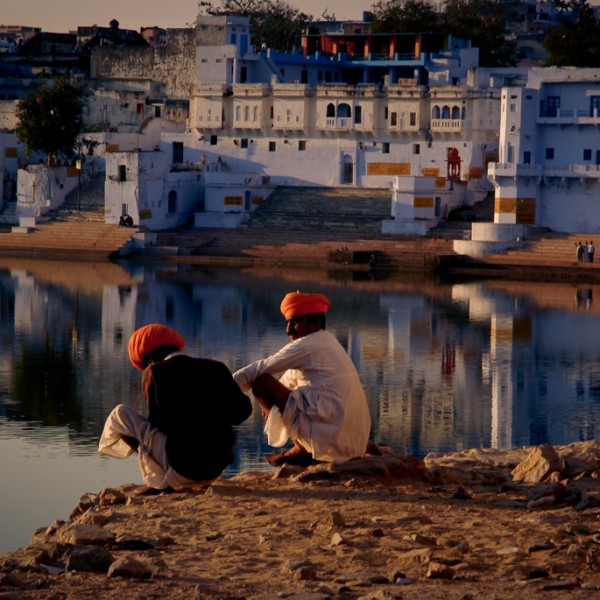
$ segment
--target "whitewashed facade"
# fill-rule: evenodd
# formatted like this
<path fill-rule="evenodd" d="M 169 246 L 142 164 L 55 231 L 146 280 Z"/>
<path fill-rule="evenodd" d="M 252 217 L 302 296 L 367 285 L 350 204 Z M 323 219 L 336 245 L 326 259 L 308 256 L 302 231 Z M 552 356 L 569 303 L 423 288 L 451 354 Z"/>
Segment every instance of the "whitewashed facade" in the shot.
<path fill-rule="evenodd" d="M 499 125 L 500 88 L 476 85 L 417 86 L 413 79 L 398 84 L 353 86 L 341 84 L 272 84 L 198 85 L 191 100 L 189 127 L 194 134 L 180 137 L 190 152 L 199 151 L 210 159 L 227 158 L 233 170 L 253 171 L 270 177 L 275 185 L 310 185 L 384 187 L 391 185 L 394 176 L 446 176 L 448 150 L 455 147 L 460 152 L 462 181 L 473 182 L 473 193 L 485 193 L 490 187 L 483 179 L 487 161 L 496 157 Z"/>
<path fill-rule="evenodd" d="M 202 205 L 202 194 L 200 166 L 190 165 L 180 169 L 171 166 L 170 157 L 164 152 L 145 151 L 109 152 L 106 156 L 105 222 L 117 224 L 122 214 L 127 213 L 133 218 L 135 224 L 153 230 L 181 227 Z"/>
<path fill-rule="evenodd" d="M 549 228 L 559 232 L 597 232 L 600 226 L 600 69 L 566 68 L 534 68 L 529 71 L 527 86 L 523 88 L 506 87 L 502 92 L 499 162 L 489 165 L 489 176 L 495 186 L 495 224 L 523 224 Z"/>
<path fill-rule="evenodd" d="M 223 17 L 200 17 L 197 22 L 195 84 L 190 91 L 189 117 L 186 128 L 168 131 L 153 126 L 161 119 L 152 119 L 144 129 L 159 140 L 149 148 L 145 135 L 132 149 L 115 144 L 106 154 L 106 221 L 116 223 L 123 212 L 128 212 L 137 224 L 150 229 L 164 229 L 178 226 L 192 217 L 188 210 L 204 214 L 194 216 L 196 225 L 219 223 L 218 215 L 226 214 L 225 222 L 232 224 L 243 220 L 275 186 L 334 186 L 394 188 L 396 178 L 433 178 L 438 182 L 446 179 L 446 193 L 439 194 L 453 203 L 475 204 L 494 189 L 486 176 L 488 163 L 499 159 L 500 97 L 502 87 L 525 79 L 524 71 L 517 69 L 484 69 L 477 67 L 477 50 L 460 45 L 454 50 L 432 55 L 423 53 L 404 63 L 398 59 L 357 61 L 365 79 L 370 68 L 381 69 L 384 62 L 389 74 L 377 83 L 344 84 L 340 80 L 347 59 L 343 55 L 319 56 L 279 55 L 268 50 L 255 53 L 250 47 L 247 18 Z M 226 172 L 234 189 L 247 180 L 239 203 L 231 203 L 231 198 L 240 196 L 237 189 L 228 194 L 225 180 L 213 185 L 202 177 L 207 165 L 216 165 L 222 179 Z M 124 108 L 131 113 L 134 126 L 148 119 L 134 94 Z M 458 154 L 458 172 L 449 178 L 449 152 Z M 92 111 L 102 120 L 105 105 L 99 97 Z M 453 204 L 446 204 L 434 212 L 444 215 Z"/>

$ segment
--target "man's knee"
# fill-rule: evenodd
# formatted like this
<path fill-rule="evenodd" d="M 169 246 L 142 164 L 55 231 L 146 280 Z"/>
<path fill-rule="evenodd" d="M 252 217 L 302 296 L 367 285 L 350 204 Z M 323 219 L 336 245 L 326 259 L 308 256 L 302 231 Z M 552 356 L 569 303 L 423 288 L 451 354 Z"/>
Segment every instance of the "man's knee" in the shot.
<path fill-rule="evenodd" d="M 278 379 L 269 374 L 263 374 L 255 379 L 252 385 L 252 392 L 254 396 L 264 408 L 269 409 L 275 405 L 283 412 L 290 390 L 283 385 Z"/>
<path fill-rule="evenodd" d="M 279 383 L 278 380 L 269 374 L 264 374 L 259 376 L 253 381 L 251 386 L 252 392 L 255 397 L 263 397 L 272 395 L 272 393 L 276 383 Z"/>

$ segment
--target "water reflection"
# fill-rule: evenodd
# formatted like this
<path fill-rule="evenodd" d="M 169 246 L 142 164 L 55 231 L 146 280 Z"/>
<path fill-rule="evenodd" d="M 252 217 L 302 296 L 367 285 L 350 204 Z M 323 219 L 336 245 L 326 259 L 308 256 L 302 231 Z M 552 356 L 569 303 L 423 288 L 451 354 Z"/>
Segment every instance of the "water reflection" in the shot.
<path fill-rule="evenodd" d="M 105 417 L 116 403 L 126 402 L 143 411 L 139 373 L 129 365 L 125 346 L 133 330 L 149 322 L 161 322 L 182 332 L 190 353 L 220 360 L 233 370 L 279 349 L 287 340 L 279 306 L 283 294 L 296 289 L 326 293 L 332 302 L 327 325 L 349 352 L 362 377 L 373 418 L 372 438 L 414 455 L 476 447 L 503 447 L 548 442 L 558 444 L 595 438 L 600 406 L 600 340 L 596 334 L 600 313 L 592 302 L 595 286 L 517 282 L 442 283 L 423 276 L 383 279 L 364 273 L 319 273 L 280 269 L 231 269 L 169 264 L 152 266 L 34 261 L 0 258 L 0 334 L 4 356 L 0 364 L 0 432 L 2 477 L 18 489 L 44 461 L 52 459 L 71 466 L 55 485 L 76 485 L 75 496 L 65 500 L 67 513 L 84 491 L 95 491 L 107 483 L 111 473 L 137 481 L 135 461 L 129 461 L 127 466 L 95 456 L 97 443 Z M 267 467 L 263 456 L 271 451 L 265 444 L 260 416 L 257 411 L 239 429 L 237 457 L 229 472 Z M 62 515 L 56 513 L 41 522 L 35 522 L 26 534 Z M 80 458 L 85 464 L 87 480 L 77 470 Z M 199 388 L 199 401 L 212 392 Z M 29 448 L 15 457 L 10 449 Z M 11 506 L 0 506 L 0 513 L 6 515 Z"/>

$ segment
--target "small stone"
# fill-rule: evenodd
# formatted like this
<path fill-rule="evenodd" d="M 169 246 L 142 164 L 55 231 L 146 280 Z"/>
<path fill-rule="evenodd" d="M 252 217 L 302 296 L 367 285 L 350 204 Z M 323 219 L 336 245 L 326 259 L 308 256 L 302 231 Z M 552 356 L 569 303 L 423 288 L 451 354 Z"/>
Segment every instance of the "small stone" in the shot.
<path fill-rule="evenodd" d="M 533 553 L 541 551 L 551 550 L 556 548 L 556 545 L 550 541 L 546 541 L 546 542 L 538 544 L 534 544 L 529 547 L 527 551 L 529 552 L 527 553 Z"/>
<path fill-rule="evenodd" d="M 545 569 L 534 569 L 527 574 L 527 579 L 536 579 L 549 577 L 549 572 Z"/>
<path fill-rule="evenodd" d="M 337 532 L 333 534 L 330 544 L 332 547 L 346 544 L 347 543 L 345 539 Z"/>
<path fill-rule="evenodd" d="M 127 550 L 148 550 L 154 548 L 154 544 L 145 539 L 139 538 L 130 534 L 122 534 L 117 537 L 112 545 L 112 549 Z"/>
<path fill-rule="evenodd" d="M 102 526 L 110 521 L 110 517 L 105 514 L 96 512 L 93 510 L 88 510 L 77 519 L 77 524 L 85 524 Z"/>
<path fill-rule="evenodd" d="M 333 511 L 330 515 L 330 519 L 332 524 L 337 527 L 346 527 L 347 525 L 346 521 L 344 517 L 341 512 L 336 510 L 337 511 Z"/>
<path fill-rule="evenodd" d="M 282 570 L 285 572 L 289 572 L 293 574 L 293 580 L 315 580 L 317 576 L 317 572 L 316 565 L 309 560 L 292 563 L 288 562 Z"/>
<path fill-rule="evenodd" d="M 432 554 L 432 550 L 429 548 L 420 548 L 413 550 L 399 554 L 396 558 L 400 561 L 406 562 L 410 562 L 427 563 L 431 558 Z"/>
<path fill-rule="evenodd" d="M 400 580 L 406 579 L 406 576 L 404 572 L 398 570 L 394 570 L 391 574 L 389 578 L 389 579 L 392 583 L 396 583 Z"/>
<path fill-rule="evenodd" d="M 566 491 L 566 486 L 560 482 L 551 482 L 549 483 L 537 485 L 527 490 L 527 501 L 534 501 L 548 496 L 552 496 L 556 499 L 559 499 L 563 497 Z"/>
<path fill-rule="evenodd" d="M 533 500 L 527 503 L 526 507 L 529 509 L 541 508 L 553 505 L 557 499 L 553 496 L 547 496 L 537 499 L 538 500 Z"/>
<path fill-rule="evenodd" d="M 106 488 L 100 492 L 99 497 L 99 506 L 107 506 L 121 504 L 125 504 L 127 500 L 127 496 L 115 489 L 111 488 Z"/>
<path fill-rule="evenodd" d="M 89 493 L 89 492 L 81 496 L 78 504 L 69 516 L 69 520 L 73 520 L 78 516 L 84 513 L 91 508 L 98 505 L 99 501 L 99 498 L 97 494 Z"/>
<path fill-rule="evenodd" d="M 450 567 L 441 563 L 436 562 L 432 561 L 429 565 L 426 577 L 430 579 L 435 579 L 452 580 L 454 577 L 454 570 Z"/>
<path fill-rule="evenodd" d="M 387 590 L 380 589 L 358 597 L 358 600 L 394 600 L 400 597 Z"/>
<path fill-rule="evenodd" d="M 172 545 L 176 544 L 176 542 L 174 538 L 170 536 L 161 536 L 157 539 L 156 543 L 156 547 L 163 547 Z"/>
<path fill-rule="evenodd" d="M 106 546 L 112 544 L 116 535 L 100 526 L 92 525 L 72 525 L 65 530 L 64 535 L 66 542 L 76 545 L 89 545 Z"/>
<path fill-rule="evenodd" d="M 80 547 L 75 547 L 68 558 L 66 566 L 67 571 L 76 571 L 87 572 L 106 573 L 114 559 L 110 552 L 101 547 L 95 546 L 84 546 Z"/>
<path fill-rule="evenodd" d="M 497 555 L 504 556 L 509 555 L 516 554 L 520 551 L 518 547 L 505 547 L 507 548 L 502 548 L 497 550 L 496 553 Z"/>
<path fill-rule="evenodd" d="M 465 500 L 469 500 L 471 499 L 471 495 L 466 491 L 464 487 L 460 486 L 459 486 L 453 494 L 452 497 L 454 499 Z"/>
<path fill-rule="evenodd" d="M 149 579 L 152 575 L 151 569 L 143 563 L 131 557 L 125 557 L 117 560 L 110 565 L 108 572 L 108 577 L 124 577 L 136 579 Z"/>
<path fill-rule="evenodd" d="M 429 536 L 425 536 L 421 534 L 416 533 L 408 536 L 407 535 L 405 539 L 424 545 L 429 546 L 436 546 L 437 542 L 436 538 Z"/>
<path fill-rule="evenodd" d="M 316 580 L 317 576 L 317 572 L 315 567 L 311 565 L 312 566 L 304 566 L 294 571 L 294 580 L 312 581 Z"/>

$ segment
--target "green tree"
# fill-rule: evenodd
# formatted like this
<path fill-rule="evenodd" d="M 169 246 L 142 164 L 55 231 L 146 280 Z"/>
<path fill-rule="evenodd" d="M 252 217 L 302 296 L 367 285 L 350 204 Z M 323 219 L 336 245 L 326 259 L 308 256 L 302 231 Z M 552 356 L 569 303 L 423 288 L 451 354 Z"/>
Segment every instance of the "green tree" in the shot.
<path fill-rule="evenodd" d="M 555 2 L 556 7 L 563 13 L 560 23 L 549 30 L 543 41 L 544 48 L 548 54 L 547 66 L 557 66 L 600 67 L 600 27 L 596 21 L 594 8 L 585 0 L 574 0 L 566 2 Z"/>
<path fill-rule="evenodd" d="M 374 17 L 373 32 L 382 32 L 417 33 L 440 31 L 439 16 L 430 0 L 379 0 L 371 7 Z"/>
<path fill-rule="evenodd" d="M 59 155 L 72 156 L 78 135 L 82 132 L 83 122 L 84 92 L 81 88 L 71 85 L 66 78 L 62 77 L 55 80 L 51 86 L 43 84 L 30 91 L 18 104 L 16 113 L 18 121 L 16 132 L 17 139 L 25 145 L 25 151 L 28 156 L 37 151 L 47 154 L 49 166 L 56 164 Z"/>
<path fill-rule="evenodd" d="M 303 31 L 314 18 L 306 14 L 283 0 L 218 0 L 216 4 L 211 0 L 199 3 L 207 14 L 217 15 L 228 14 L 249 17 L 253 45 L 258 48 L 264 44 L 269 47 L 279 50 L 291 50 L 298 42 Z"/>
<path fill-rule="evenodd" d="M 442 19 L 444 31 L 455 36 L 471 41 L 472 46 L 479 49 L 480 65 L 485 67 L 502 66 L 514 66 L 517 61 L 517 48 L 515 40 L 510 38 L 507 34 L 511 20 L 515 18 L 510 2 L 505 2 L 501 0 L 447 0 Z"/>

